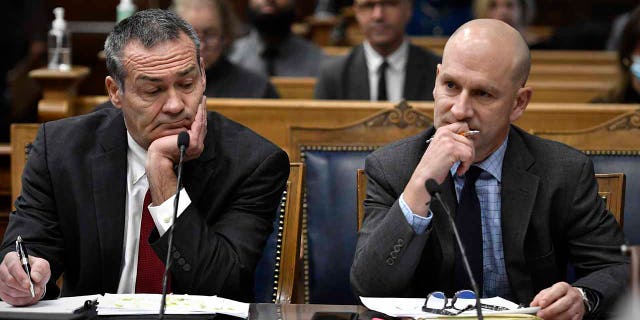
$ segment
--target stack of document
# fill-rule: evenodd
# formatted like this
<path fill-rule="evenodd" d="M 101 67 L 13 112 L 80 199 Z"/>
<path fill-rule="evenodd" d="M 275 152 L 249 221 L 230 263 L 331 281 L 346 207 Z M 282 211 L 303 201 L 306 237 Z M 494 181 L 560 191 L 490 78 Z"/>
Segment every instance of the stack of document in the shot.
<path fill-rule="evenodd" d="M 185 295 L 175 295 L 171 294 L 167 296 L 165 314 L 212 314 L 219 313 L 233 316 L 241 318 L 248 318 L 249 308 L 249 304 L 213 296 Z M 157 314 L 160 308 L 161 294 L 107 294 L 98 298 L 98 305 L 97 309 L 98 315 L 130 315 Z"/>
<path fill-rule="evenodd" d="M 360 297 L 361 301 L 368 309 L 383 313 L 393 317 L 430 318 L 440 318 L 447 317 L 440 314 L 431 313 L 422 311 L 422 307 L 426 298 L 382 298 Z M 534 314 L 541 308 L 537 307 L 528 307 L 522 308 L 510 301 L 500 297 L 494 297 L 481 299 L 481 303 L 496 306 L 504 307 L 509 310 L 497 311 L 483 309 L 483 315 L 502 314 Z M 462 317 L 475 316 L 477 311 L 473 309 L 457 315 Z M 469 300 L 467 303 L 475 305 L 475 299 L 460 299 L 463 300 Z"/>
<path fill-rule="evenodd" d="M 12 314 L 39 314 L 56 315 L 73 314 L 73 313 L 83 309 L 86 301 L 93 301 L 97 299 L 98 295 L 89 295 L 85 296 L 80 296 L 60 298 L 55 300 L 47 300 L 39 301 L 37 304 L 26 307 L 14 307 L 4 302 L 0 302 L 0 316 Z"/>

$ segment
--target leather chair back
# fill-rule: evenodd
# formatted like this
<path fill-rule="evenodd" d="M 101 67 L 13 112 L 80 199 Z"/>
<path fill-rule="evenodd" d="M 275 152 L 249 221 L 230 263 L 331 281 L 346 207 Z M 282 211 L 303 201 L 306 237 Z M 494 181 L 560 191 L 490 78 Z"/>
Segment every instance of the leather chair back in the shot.
<path fill-rule="evenodd" d="M 533 132 L 539 136 L 565 143 L 586 153 L 593 160 L 596 173 L 606 173 L 617 172 L 624 173 L 627 178 L 625 191 L 629 196 L 625 197 L 623 209 L 624 214 L 620 217 L 619 221 L 624 228 L 625 234 L 630 243 L 640 243 L 640 234 L 636 231 L 640 229 L 640 215 L 636 214 L 640 211 L 640 197 L 636 196 L 640 193 L 640 109 L 619 116 L 598 126 L 581 130 Z"/>
<path fill-rule="evenodd" d="M 370 117 L 342 127 L 321 128 L 317 127 L 291 127 L 290 135 L 293 161 L 301 161 L 305 163 L 307 173 L 303 212 L 303 233 L 305 273 L 305 301 L 318 304 L 357 304 L 358 300 L 352 292 L 349 280 L 349 273 L 355 250 L 357 235 L 356 202 L 356 168 L 364 168 L 364 159 L 371 152 L 383 145 L 421 132 L 433 123 L 431 116 L 421 113 L 403 102 L 396 106 L 382 111 Z"/>

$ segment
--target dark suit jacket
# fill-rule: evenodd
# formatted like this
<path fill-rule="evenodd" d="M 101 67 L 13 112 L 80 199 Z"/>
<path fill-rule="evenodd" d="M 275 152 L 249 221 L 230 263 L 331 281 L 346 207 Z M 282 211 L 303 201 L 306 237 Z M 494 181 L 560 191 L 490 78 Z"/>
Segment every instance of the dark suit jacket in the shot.
<path fill-rule="evenodd" d="M 206 70 L 207 82 L 204 93 L 207 97 L 216 98 L 279 98 L 279 95 L 267 77 L 244 68 L 230 62 L 225 56 L 221 56 L 215 64 Z"/>
<path fill-rule="evenodd" d="M 364 48 L 362 44 L 352 49 L 349 55 L 329 60 L 322 66 L 315 88 L 314 99 L 362 100 L 370 100 L 369 81 Z M 410 44 L 406 69 L 403 96 L 405 100 L 433 100 L 433 89 L 435 84 L 436 70 L 437 65 L 440 61 L 440 57 L 419 47 Z"/>
<path fill-rule="evenodd" d="M 17 211 L 11 215 L 5 236 L 1 256 L 12 250 L 17 236 L 22 235 L 32 254 L 47 259 L 51 264 L 52 276 L 47 288 L 47 298 L 57 297 L 59 291 L 55 284 L 56 279 L 64 272 L 63 296 L 117 292 L 123 259 L 127 160 L 127 139 L 123 116 L 119 109 L 105 108 L 86 115 L 42 124 L 32 148 L 23 175 L 22 191 L 15 204 Z M 248 129 L 212 111 L 209 115 L 204 150 L 199 158 L 185 163 L 183 173 L 183 184 L 192 201 L 175 223 L 173 261 L 171 269 L 173 292 L 212 295 L 216 294 L 244 301 L 252 301 L 253 273 L 266 239 L 272 230 L 272 221 L 288 175 L 289 161 L 284 151 Z M 167 249 L 167 233 L 162 237 L 154 230 L 149 240 L 156 254 L 164 261 Z"/>
<path fill-rule="evenodd" d="M 530 135 L 512 126 L 503 163 L 501 187 L 502 227 L 505 264 L 513 296 L 517 302 L 528 304 L 539 291 L 565 279 L 568 261 L 573 264 L 579 278 L 573 285 L 590 288 L 600 293 L 606 305 L 625 289 L 628 277 L 628 260 L 620 254 L 620 245 L 624 243 L 624 236 L 612 215 L 607 212 L 597 191 L 592 162 L 582 153 L 565 145 Z M 403 215 L 398 203 L 398 199 L 426 149 L 425 140 L 435 132 L 432 128 L 419 135 L 405 139 L 378 150 L 366 158 L 368 185 L 363 226 L 359 234 L 356 252 L 351 271 L 351 282 L 355 292 L 362 296 L 404 296 L 425 297 L 430 291 L 441 290 L 450 295 L 453 290 L 455 250 L 456 244 L 446 214 L 436 200 L 431 203 L 434 216 L 425 234 L 416 234 Z M 453 180 L 449 176 L 444 183 L 442 197 L 454 214 L 457 206 Z"/>

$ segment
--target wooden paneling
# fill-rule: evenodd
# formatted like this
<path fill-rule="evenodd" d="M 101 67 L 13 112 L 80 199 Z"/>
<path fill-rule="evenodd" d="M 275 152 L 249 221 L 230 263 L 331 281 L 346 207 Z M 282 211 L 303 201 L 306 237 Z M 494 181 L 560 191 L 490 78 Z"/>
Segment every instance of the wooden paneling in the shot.
<path fill-rule="evenodd" d="M 289 151 L 289 128 L 293 126 L 336 126 L 343 126 L 368 117 L 375 113 L 385 109 L 393 107 L 393 103 L 385 102 L 351 101 L 343 101 L 256 99 L 224 99 L 208 98 L 207 103 L 209 110 L 214 110 L 248 127 L 282 147 L 285 151 Z M 574 104 L 543 103 L 531 103 L 522 117 L 515 123 L 527 131 L 537 131 L 578 130 L 596 126 L 628 112 L 632 112 L 640 106 L 636 105 Z M 86 113 L 92 110 L 95 106 L 108 100 L 107 96 L 88 96 L 77 98 L 73 104 L 80 113 Z M 409 102 L 411 106 L 427 114 L 433 114 L 433 102 Z M 20 152 L 12 157 L 24 157 L 24 152 Z M 14 184 L 19 189 L 19 177 Z M 4 185 L 9 185 L 9 181 L 0 181 Z M 24 151 L 24 141 L 19 148 Z"/>
<path fill-rule="evenodd" d="M 351 101 L 329 100 L 289 100 L 267 99 L 228 99 L 208 98 L 207 103 L 209 110 L 214 110 L 228 117 L 245 125 L 279 145 L 286 148 L 289 140 L 288 131 L 289 126 L 342 126 L 367 117 L 386 108 L 391 108 L 395 104 L 387 102 Z M 595 104 L 531 103 L 522 117 L 515 123 L 526 130 L 548 131 L 553 130 L 574 130 L 592 127 L 605 122 L 623 114 L 637 109 L 639 105 L 609 104 Z M 79 97 L 75 103 L 78 110 L 91 111 L 95 106 L 108 100 L 106 96 Z M 428 114 L 433 114 L 433 102 L 409 102 L 411 106 Z"/>
<path fill-rule="evenodd" d="M 21 188 L 21 179 L 27 156 L 27 151 L 31 143 L 32 143 L 36 136 L 39 125 L 37 124 L 13 124 L 11 127 L 11 147 L 12 151 L 11 156 L 11 179 L 12 201 L 16 199 L 20 192 Z"/>
<path fill-rule="evenodd" d="M 609 81 L 571 81 L 549 80 L 531 80 L 526 84 L 534 88 L 534 93 L 531 101 L 535 102 L 583 103 L 587 103 L 599 96 L 604 94 L 613 87 L 613 82 Z M 309 77 L 298 78 L 288 77 L 272 77 L 272 82 L 276 87 L 282 99 L 313 99 L 314 90 L 316 79 Z"/>

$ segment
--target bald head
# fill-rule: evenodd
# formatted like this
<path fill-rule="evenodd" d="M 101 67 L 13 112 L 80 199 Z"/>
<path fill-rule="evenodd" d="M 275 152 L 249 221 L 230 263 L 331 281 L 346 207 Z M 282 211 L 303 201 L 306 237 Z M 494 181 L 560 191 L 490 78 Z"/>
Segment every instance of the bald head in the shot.
<path fill-rule="evenodd" d="M 456 30 L 447 42 L 444 49 L 442 63 L 446 64 L 448 59 L 463 56 L 493 69 L 500 74 L 512 74 L 512 80 L 520 87 L 526 83 L 529 74 L 531 62 L 530 52 L 527 44 L 518 31 L 502 21 L 493 19 L 477 19 L 466 23 Z"/>

